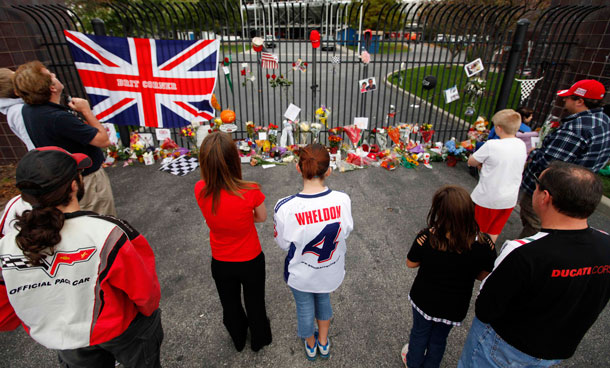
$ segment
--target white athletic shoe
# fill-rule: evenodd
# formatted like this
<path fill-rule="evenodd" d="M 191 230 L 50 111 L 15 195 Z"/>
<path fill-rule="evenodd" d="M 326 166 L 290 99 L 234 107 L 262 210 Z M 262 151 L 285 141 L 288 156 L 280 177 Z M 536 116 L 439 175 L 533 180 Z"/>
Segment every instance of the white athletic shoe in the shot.
<path fill-rule="evenodd" d="M 330 355 L 330 339 L 331 338 L 327 337 L 327 344 L 324 346 L 320 344 L 317 338 L 317 334 L 316 337 L 316 343 L 318 347 L 318 350 L 322 359 L 328 359 Z"/>
<path fill-rule="evenodd" d="M 407 367 L 406 360 L 406 356 L 408 352 L 408 345 L 409 345 L 408 343 L 404 345 L 401 350 L 401 357 L 403 364 L 404 362 L 405 367 Z"/>
<path fill-rule="evenodd" d="M 306 340 L 304 340 L 304 344 L 305 348 L 306 356 L 308 360 L 312 361 L 316 360 L 317 356 L 317 349 L 318 345 L 317 344 L 317 339 L 316 341 L 313 348 L 309 347 Z"/>

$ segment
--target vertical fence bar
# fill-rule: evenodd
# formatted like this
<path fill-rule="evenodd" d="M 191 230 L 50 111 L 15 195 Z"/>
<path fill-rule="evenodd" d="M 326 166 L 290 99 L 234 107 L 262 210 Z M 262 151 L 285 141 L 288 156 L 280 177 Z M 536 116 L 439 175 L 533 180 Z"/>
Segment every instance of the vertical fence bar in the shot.
<path fill-rule="evenodd" d="M 504 109 L 507 105 L 508 99 L 518 64 L 520 54 L 523 49 L 527 29 L 530 23 L 529 19 L 522 19 L 517 22 L 517 26 L 511 47 L 509 57 L 503 79 L 495 109 L 497 111 Z"/>

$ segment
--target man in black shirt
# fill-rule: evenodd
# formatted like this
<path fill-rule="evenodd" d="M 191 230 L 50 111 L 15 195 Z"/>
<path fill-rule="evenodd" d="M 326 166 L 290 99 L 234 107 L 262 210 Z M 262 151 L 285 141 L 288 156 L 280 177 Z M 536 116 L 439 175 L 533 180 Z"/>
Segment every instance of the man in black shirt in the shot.
<path fill-rule="evenodd" d="M 581 166 L 555 161 L 536 180 L 536 188 L 533 194 L 532 204 L 542 223 L 542 231 L 530 237 L 506 242 L 497 260 L 493 271 L 484 282 L 476 302 L 475 317 L 457 367 L 550 366 L 572 356 L 581 340 L 610 299 L 610 236 L 588 226 L 587 219 L 594 211 L 602 197 L 602 185 L 600 179 L 589 170 Z"/>
<path fill-rule="evenodd" d="M 20 66 L 16 72 L 14 78 L 16 92 L 26 103 L 22 110 L 23 119 L 28 133 L 35 147 L 58 146 L 72 153 L 84 153 L 92 159 L 94 165 L 83 171 L 83 180 L 86 194 L 80 202 L 81 209 L 93 211 L 100 214 L 116 216 L 116 212 L 110 182 L 107 175 L 101 166 L 104 159 L 101 149 L 110 145 L 108 134 L 92 111 L 87 100 L 80 98 L 72 98 L 68 105 L 73 110 L 82 114 L 85 120 L 84 122 L 71 113 L 69 108 L 59 104 L 64 86 L 40 61 L 33 61 Z"/>

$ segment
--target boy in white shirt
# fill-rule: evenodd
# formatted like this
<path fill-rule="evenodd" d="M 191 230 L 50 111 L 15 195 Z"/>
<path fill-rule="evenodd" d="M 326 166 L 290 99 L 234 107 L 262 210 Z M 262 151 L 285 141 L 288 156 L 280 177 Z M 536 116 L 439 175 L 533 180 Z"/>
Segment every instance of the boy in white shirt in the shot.
<path fill-rule="evenodd" d="M 496 132 L 500 139 L 496 140 L 489 140 L 478 150 L 469 157 L 468 165 L 480 168 L 480 180 L 471 194 L 471 198 L 475 204 L 475 217 L 481 231 L 490 235 L 493 241 L 496 241 L 517 202 L 522 175 L 527 156 L 525 143 L 515 136 L 521 124 L 521 115 L 512 109 L 504 109 L 496 113 L 492 118 Z"/>

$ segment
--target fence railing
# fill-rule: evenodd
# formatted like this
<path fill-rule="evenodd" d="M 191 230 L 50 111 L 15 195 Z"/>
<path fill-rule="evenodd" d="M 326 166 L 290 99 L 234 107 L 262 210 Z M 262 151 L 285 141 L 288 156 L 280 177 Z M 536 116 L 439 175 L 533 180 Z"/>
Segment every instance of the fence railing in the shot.
<path fill-rule="evenodd" d="M 558 6 L 532 13 L 522 6 L 504 6 L 486 5 L 472 6 L 435 3 L 400 3 L 384 7 L 378 14 L 372 14 L 367 3 L 336 2 L 316 3 L 278 3 L 249 5 L 241 9 L 223 6 L 221 1 L 155 3 L 139 2 L 108 2 L 96 15 L 103 19 L 105 30 L 109 35 L 169 39 L 219 38 L 221 42 L 219 61 L 230 59 L 229 69 L 233 80 L 233 90 L 222 73 L 218 74 L 216 94 L 222 106 L 236 111 L 238 128 L 235 138 L 245 137 L 245 122 L 252 120 L 258 125 L 281 124 L 284 112 L 290 102 L 302 108 L 299 118 L 310 122 L 315 120 L 315 110 L 323 105 L 330 109 L 327 128 L 352 124 L 355 117 L 368 117 L 370 129 L 405 123 L 431 123 L 436 131 L 435 140 L 445 140 L 451 137 L 463 139 L 472 121 L 480 114 L 490 118 L 498 106 L 518 107 L 520 100 L 518 84 L 512 81 L 505 82 L 506 96 L 499 96 L 518 19 L 526 16 L 532 20 L 512 73 L 519 79 L 543 78 L 524 103 L 537 111 L 536 121 L 542 122 L 552 107 L 560 76 L 567 66 L 566 60 L 577 29 L 584 18 L 602 7 L 588 6 Z M 74 96 L 86 96 L 67 46 L 62 29 L 91 33 L 90 16 L 60 5 L 13 6 L 28 14 L 39 27 L 51 61 L 50 67 L 65 84 L 67 93 Z M 474 116 L 466 116 L 464 88 L 469 79 L 463 67 L 479 57 L 485 69 L 477 75 L 488 82 L 483 96 L 476 100 Z M 266 70 L 261 67 L 260 54 L 250 49 L 253 36 L 265 37 L 267 49 L 279 57 L 279 70 Z M 294 83 L 289 87 L 271 87 L 266 74 L 283 75 Z M 461 99 L 446 104 L 444 90 L 456 86 Z M 308 35 L 315 29 L 322 35 L 321 48 L 313 49 Z M 376 82 L 376 90 L 362 93 L 360 82 L 371 79 Z M 425 76 L 436 77 L 437 87 L 424 89 L 422 84 Z M 370 54 L 370 62 L 365 63 L 361 57 L 364 50 Z M 174 137 L 180 144 L 188 144 L 174 131 Z M 299 62 L 306 66 L 304 71 L 294 67 Z M 322 142 L 326 140 L 325 130 L 321 135 Z M 255 79 L 249 82 L 250 71 Z M 241 75 L 243 68 L 249 73 Z"/>

